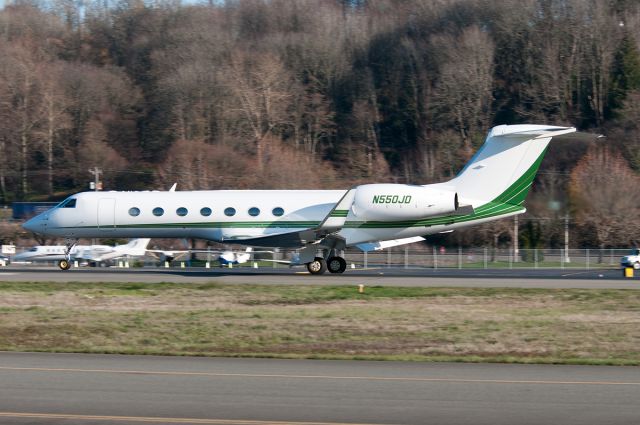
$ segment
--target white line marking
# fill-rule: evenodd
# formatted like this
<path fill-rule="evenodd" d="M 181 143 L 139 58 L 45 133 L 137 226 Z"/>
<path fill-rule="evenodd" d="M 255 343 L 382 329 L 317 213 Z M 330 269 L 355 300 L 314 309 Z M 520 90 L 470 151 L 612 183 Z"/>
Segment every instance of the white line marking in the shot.
<path fill-rule="evenodd" d="M 222 373 L 208 372 L 151 371 L 103 369 L 46 368 L 24 367 L 0 367 L 0 371 L 63 372 L 84 373 L 128 374 L 174 376 L 194 376 L 252 378 L 309 379 L 328 380 L 360 380 L 383 381 L 426 382 L 472 383 L 511 384 L 561 385 L 591 385 L 614 386 L 640 386 L 640 382 L 600 381 L 567 381 L 545 380 L 511 380 L 489 379 L 449 378 L 422 378 L 400 377 L 358 376 L 312 375 L 265 374 Z"/>
<path fill-rule="evenodd" d="M 132 422 L 173 424 L 178 424 L 237 425 L 374 425 L 372 424 L 363 424 L 324 422 L 273 421 L 249 420 L 219 419 L 179 418 L 157 417 L 118 416 L 100 415 L 62 414 L 44 413 L 14 412 L 0 412 L 0 417 L 11 418 L 54 419 L 84 421 L 89 421 Z"/>

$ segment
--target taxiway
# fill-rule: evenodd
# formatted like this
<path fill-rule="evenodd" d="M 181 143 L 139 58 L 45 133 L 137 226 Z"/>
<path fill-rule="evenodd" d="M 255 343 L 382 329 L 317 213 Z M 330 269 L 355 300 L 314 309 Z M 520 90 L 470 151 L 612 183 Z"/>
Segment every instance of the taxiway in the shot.
<path fill-rule="evenodd" d="M 423 363 L 165 357 L 143 356 L 19 353 L 0 352 L 0 423 L 23 424 L 101 424 L 148 423 L 285 425 L 300 424 L 476 424 L 630 424 L 640 422 L 640 368 L 626 367 Z"/>
<path fill-rule="evenodd" d="M 118 268 L 75 268 L 64 272 L 55 267 L 28 267 L 11 265 L 0 269 L 0 281 L 42 281 L 65 282 L 69 281 L 82 282 L 140 282 L 145 283 L 168 282 L 186 283 L 191 282 L 214 282 L 232 284 L 282 284 L 355 285 L 364 284 L 370 286 L 470 287 L 554 288 L 615 289 L 640 289 L 640 278 L 636 272 L 636 278 L 624 278 L 621 269 L 582 270 L 560 269 L 460 269 L 392 268 L 349 269 L 342 275 L 327 274 L 321 275 L 310 275 L 301 268 L 260 268 L 209 269 L 197 268 L 188 269 L 174 268 L 169 269 L 157 268 L 124 269 Z"/>

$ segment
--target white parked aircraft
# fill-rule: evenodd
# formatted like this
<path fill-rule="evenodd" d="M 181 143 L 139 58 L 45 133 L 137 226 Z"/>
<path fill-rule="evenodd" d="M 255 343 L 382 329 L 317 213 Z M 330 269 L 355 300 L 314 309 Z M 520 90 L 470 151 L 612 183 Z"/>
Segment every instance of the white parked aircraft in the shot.
<path fill-rule="evenodd" d="M 444 232 L 524 213 L 523 203 L 551 139 L 563 137 L 575 132 L 576 128 L 541 125 L 500 125 L 491 130 L 483 146 L 457 176 L 447 182 L 422 186 L 402 184 L 365 184 L 346 190 L 228 190 L 206 191 L 85 192 L 73 195 L 54 208 L 31 219 L 23 225 L 25 229 L 42 234 L 68 238 L 70 248 L 76 238 L 101 237 L 195 238 L 252 246 L 299 249 L 299 262 L 304 263 L 312 274 L 345 272 L 347 262 L 339 255 L 347 246 L 358 246 L 364 250 L 393 246 L 422 240 L 425 235 Z"/>
<path fill-rule="evenodd" d="M 252 247 L 247 247 L 245 251 L 236 251 L 228 249 L 224 250 L 210 250 L 196 249 L 172 251 L 160 250 L 147 250 L 148 253 L 158 258 L 163 262 L 167 261 L 169 262 L 183 258 L 188 255 L 196 253 L 203 254 L 209 254 L 209 259 L 213 255 L 213 260 L 218 261 L 220 267 L 234 265 L 244 264 L 253 259 L 254 254 L 271 253 L 275 251 L 254 251 Z M 284 260 L 261 259 L 260 261 L 283 263 L 284 264 L 290 264 L 293 262 Z"/>
<path fill-rule="evenodd" d="M 230 250 L 226 250 L 219 253 L 217 259 L 221 267 L 227 265 L 234 265 L 243 264 L 251 260 L 253 254 L 252 247 L 248 247 L 245 252 L 239 252 Z"/>
<path fill-rule="evenodd" d="M 68 247 L 65 245 L 47 245 L 35 246 L 13 257 L 13 261 L 23 262 L 46 261 L 60 261 L 67 262 L 65 268 L 69 260 L 86 260 L 90 262 L 97 263 L 127 257 L 140 257 L 145 255 L 147 246 L 150 240 L 146 238 L 144 239 L 134 239 L 124 245 L 113 246 L 105 245 L 76 245 L 71 248 L 67 256 Z"/>
<path fill-rule="evenodd" d="M 219 263 L 220 267 L 234 265 L 244 264 L 252 260 L 261 262 L 285 264 L 290 265 L 301 265 L 301 263 L 294 261 L 296 257 L 292 260 L 283 260 L 262 258 L 258 259 L 255 258 L 255 254 L 274 254 L 274 251 L 256 251 L 251 247 L 247 247 L 245 251 L 240 251 L 226 250 L 217 252 L 218 255 L 216 259 Z M 204 253 L 209 251 L 198 251 Z"/>

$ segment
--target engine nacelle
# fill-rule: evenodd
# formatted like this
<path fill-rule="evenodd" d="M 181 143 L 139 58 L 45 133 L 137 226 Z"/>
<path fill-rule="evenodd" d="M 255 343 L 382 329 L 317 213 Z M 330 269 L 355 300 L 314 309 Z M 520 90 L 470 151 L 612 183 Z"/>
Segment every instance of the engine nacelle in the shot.
<path fill-rule="evenodd" d="M 420 219 L 425 217 L 440 216 L 455 213 L 458 208 L 458 200 L 457 193 L 444 189 L 425 186 L 418 186 L 398 184 L 371 184 L 357 187 L 352 208 L 355 215 L 359 218 L 366 220 L 395 221 Z"/>

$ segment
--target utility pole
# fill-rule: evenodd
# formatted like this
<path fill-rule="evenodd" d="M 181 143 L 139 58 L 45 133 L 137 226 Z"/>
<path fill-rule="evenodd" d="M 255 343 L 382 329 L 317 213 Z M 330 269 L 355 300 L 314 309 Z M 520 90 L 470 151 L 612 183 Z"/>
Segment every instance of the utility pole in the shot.
<path fill-rule="evenodd" d="M 102 189 L 102 183 L 100 180 L 100 174 L 102 174 L 102 170 L 97 167 L 95 167 L 92 169 L 87 170 L 93 175 L 94 175 L 94 181 L 92 185 L 89 186 L 93 189 L 93 190 L 98 191 Z"/>
<path fill-rule="evenodd" d="M 514 216 L 514 226 L 513 247 L 513 260 L 514 262 L 518 262 L 519 254 L 519 228 L 518 215 Z"/>
<path fill-rule="evenodd" d="M 102 174 L 102 170 L 97 167 L 95 167 L 92 169 L 87 170 L 93 175 L 94 175 L 94 182 L 90 182 L 90 189 L 91 187 L 94 191 L 98 191 L 102 189 L 102 183 L 100 180 L 100 174 Z M 92 245 L 96 245 L 97 243 L 97 239 L 93 238 L 92 241 Z"/>
<path fill-rule="evenodd" d="M 569 216 L 568 212 L 565 213 L 564 224 L 564 249 L 565 255 L 564 262 L 566 263 L 570 263 L 569 250 Z"/>

